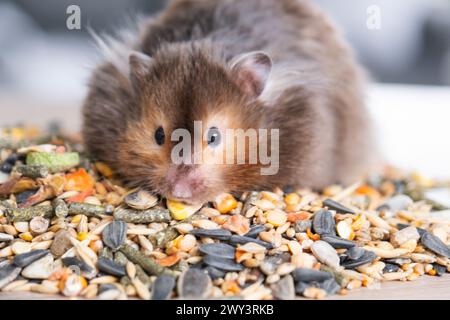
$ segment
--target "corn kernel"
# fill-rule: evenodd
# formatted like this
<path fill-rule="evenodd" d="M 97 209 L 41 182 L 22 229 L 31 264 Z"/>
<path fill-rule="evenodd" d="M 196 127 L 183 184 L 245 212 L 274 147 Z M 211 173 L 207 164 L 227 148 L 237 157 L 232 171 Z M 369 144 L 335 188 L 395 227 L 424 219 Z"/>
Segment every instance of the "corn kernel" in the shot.
<path fill-rule="evenodd" d="M 214 204 L 215 208 L 222 214 L 230 212 L 238 206 L 238 202 L 236 200 L 231 194 L 225 193 L 220 195 L 215 199 Z"/>
<path fill-rule="evenodd" d="M 184 203 L 168 199 L 167 202 L 167 207 L 171 213 L 172 217 L 177 220 L 183 220 L 189 217 L 199 210 L 201 207 L 201 205 L 199 206 L 188 205 Z"/>

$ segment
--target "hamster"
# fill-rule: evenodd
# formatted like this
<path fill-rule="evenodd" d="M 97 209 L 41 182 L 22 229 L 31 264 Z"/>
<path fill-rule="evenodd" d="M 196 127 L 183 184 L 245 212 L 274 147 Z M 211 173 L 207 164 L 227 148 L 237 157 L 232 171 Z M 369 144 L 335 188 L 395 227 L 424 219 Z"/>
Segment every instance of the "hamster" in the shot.
<path fill-rule="evenodd" d="M 109 164 L 128 185 L 142 187 L 171 199 L 192 203 L 206 202 L 223 192 L 239 192 L 286 186 L 319 189 L 331 184 L 352 182 L 367 171 L 373 152 L 372 134 L 369 116 L 364 104 L 364 75 L 340 33 L 323 12 L 306 0 L 173 0 L 159 15 L 141 20 L 136 31 L 117 39 L 98 40 L 106 53 L 106 59 L 94 71 L 89 83 L 89 91 L 83 106 L 83 138 L 88 151 L 94 157 Z M 206 158 L 217 157 L 217 148 L 230 151 L 222 138 L 226 129 L 278 129 L 277 173 L 268 175 L 261 174 L 262 163 L 173 162 L 172 152 L 177 143 L 171 137 L 175 130 L 183 129 L 194 136 L 194 121 L 200 121 L 203 135 L 195 138 Z M 183 159 L 194 156 L 184 151 Z M 257 150 L 262 147 L 258 139 Z"/>

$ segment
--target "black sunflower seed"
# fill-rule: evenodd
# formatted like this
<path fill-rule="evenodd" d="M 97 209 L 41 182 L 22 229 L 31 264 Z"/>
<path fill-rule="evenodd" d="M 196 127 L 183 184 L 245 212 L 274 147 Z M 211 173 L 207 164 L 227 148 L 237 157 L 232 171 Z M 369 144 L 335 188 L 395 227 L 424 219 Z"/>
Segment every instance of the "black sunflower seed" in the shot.
<path fill-rule="evenodd" d="M 170 296 L 176 284 L 175 277 L 168 275 L 162 275 L 158 276 L 153 285 L 152 290 L 152 295 L 151 299 L 154 300 L 167 300 Z"/>
<path fill-rule="evenodd" d="M 79 268 L 79 269 L 85 277 L 89 279 L 93 278 L 96 274 L 95 270 L 85 262 L 75 257 L 67 257 L 62 259 L 63 264 L 68 267 L 75 267 Z"/>
<path fill-rule="evenodd" d="M 253 225 L 250 229 L 250 230 L 247 234 L 243 235 L 247 237 L 255 238 L 260 234 L 258 233 L 264 232 L 266 229 L 267 228 L 263 225 Z"/>
<path fill-rule="evenodd" d="M 376 254 L 370 251 L 365 250 L 365 253 L 359 258 L 354 260 L 348 259 L 342 262 L 341 265 L 345 267 L 347 269 L 353 269 L 357 267 L 371 262 L 377 258 Z"/>
<path fill-rule="evenodd" d="M 314 281 L 321 282 L 329 279 L 333 277 L 332 273 L 306 268 L 296 268 L 293 272 L 292 274 L 296 282 L 310 282 Z"/>
<path fill-rule="evenodd" d="M 346 253 L 345 253 L 349 260 L 356 260 L 362 257 L 366 251 L 363 248 L 355 246 L 346 251 Z"/>
<path fill-rule="evenodd" d="M 386 263 L 384 269 L 383 268 L 383 273 L 387 273 L 396 272 L 400 270 L 400 267 L 398 265 L 394 264 Z"/>
<path fill-rule="evenodd" d="M 203 262 L 207 265 L 210 266 L 226 271 L 242 271 L 244 268 L 244 266 L 235 262 L 233 259 L 229 259 L 217 257 L 215 256 L 207 255 L 203 258 Z"/>
<path fill-rule="evenodd" d="M 206 229 L 202 229 L 198 228 L 200 229 L 194 229 L 190 231 L 190 234 L 200 237 L 207 237 L 220 240 L 225 241 L 229 240 L 231 236 L 231 232 L 229 230 L 221 229 L 211 229 L 213 230 Z"/>
<path fill-rule="evenodd" d="M 221 270 L 211 266 L 207 266 L 205 269 L 208 273 L 212 280 L 219 279 L 217 278 L 222 278 L 224 277 L 226 273 L 225 272 Z"/>
<path fill-rule="evenodd" d="M 41 250 L 35 250 L 25 253 L 17 255 L 14 257 L 13 262 L 16 266 L 23 268 L 35 261 L 38 260 L 48 254 L 50 252 L 47 250 L 43 250 L 39 249 Z"/>
<path fill-rule="evenodd" d="M 448 269 L 444 266 L 434 263 L 433 266 L 433 267 L 436 271 L 436 275 L 439 276 L 441 276 L 445 274 L 447 270 Z"/>
<path fill-rule="evenodd" d="M 114 250 L 118 250 L 122 245 L 125 241 L 127 230 L 127 223 L 123 221 L 113 221 L 105 227 L 102 233 L 102 238 L 105 245 Z"/>
<path fill-rule="evenodd" d="M 211 255 L 220 257 L 225 258 L 234 259 L 236 250 L 233 246 L 223 243 L 213 243 L 211 244 L 204 244 L 200 245 L 199 250 L 201 252 L 206 255 Z"/>
<path fill-rule="evenodd" d="M 256 243 L 268 249 L 272 249 L 273 247 L 271 243 L 266 242 L 259 239 L 255 239 L 250 237 L 236 235 L 232 235 L 229 240 L 231 244 L 235 245 L 240 244 L 245 244 L 251 242 Z"/>
<path fill-rule="evenodd" d="M 334 235 L 336 234 L 335 229 L 336 225 L 333 217 L 331 212 L 326 210 L 319 210 L 319 211 L 315 213 L 312 225 L 313 225 L 314 232 L 321 235 Z"/>
<path fill-rule="evenodd" d="M 121 277 L 126 275 L 125 266 L 117 263 L 109 259 L 104 258 L 100 257 L 97 262 L 97 266 L 99 270 L 107 274 L 108 274 Z"/>
<path fill-rule="evenodd" d="M 325 290 L 326 291 L 328 295 L 333 295 L 340 291 L 341 287 L 336 281 L 334 278 L 331 278 L 319 283 L 318 287 Z"/>
<path fill-rule="evenodd" d="M 210 278 L 207 273 L 203 270 L 199 269 L 188 269 L 180 275 L 178 280 L 177 287 L 178 293 L 180 297 L 190 299 L 203 299 L 207 297 L 210 293 L 212 288 L 212 283 Z"/>
<path fill-rule="evenodd" d="M 21 271 L 21 268 L 16 266 L 13 264 L 9 264 L 0 269 L 0 289 L 2 288 L 11 282 L 15 280 Z"/>
<path fill-rule="evenodd" d="M 445 257 L 450 258 L 450 248 L 437 237 L 432 234 L 428 232 L 425 232 L 421 237 L 420 241 L 421 241 L 422 245 L 437 254 Z"/>
<path fill-rule="evenodd" d="M 326 206 L 330 209 L 335 210 L 340 213 L 347 213 L 354 214 L 356 213 L 352 210 L 335 201 L 331 199 L 326 199 L 323 203 L 324 206 Z"/>
<path fill-rule="evenodd" d="M 305 232 L 312 227 L 312 221 L 310 220 L 300 220 L 295 222 L 294 229 L 297 232 Z"/>
<path fill-rule="evenodd" d="M 349 249 L 355 247 L 355 242 L 335 236 L 331 235 L 323 235 L 320 239 L 328 243 L 334 248 L 338 249 L 342 248 Z"/>

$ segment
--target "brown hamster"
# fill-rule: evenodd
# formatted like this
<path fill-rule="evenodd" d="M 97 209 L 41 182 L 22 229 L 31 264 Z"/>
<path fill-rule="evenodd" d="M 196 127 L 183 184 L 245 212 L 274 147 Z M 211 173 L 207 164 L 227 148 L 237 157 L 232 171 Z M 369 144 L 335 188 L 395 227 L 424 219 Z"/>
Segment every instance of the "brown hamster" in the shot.
<path fill-rule="evenodd" d="M 333 183 L 349 183 L 365 172 L 372 147 L 369 120 L 364 104 L 361 72 L 347 46 L 327 17 L 307 0 L 174 0 L 161 14 L 140 23 L 134 39 L 127 38 L 120 42 L 109 41 L 108 59 L 94 71 L 83 111 L 84 118 L 83 135 L 88 151 L 96 158 L 110 164 L 128 184 L 145 187 L 166 197 L 191 202 L 209 201 L 222 192 L 235 192 L 280 186 L 320 188 Z M 273 175 L 261 175 L 261 163 L 229 164 L 174 164 L 170 154 L 177 142 L 170 138 L 175 129 L 183 128 L 194 135 L 194 121 L 200 121 L 206 135 L 196 138 L 207 158 L 216 157 L 208 135 L 214 130 L 213 139 L 222 137 L 226 129 L 279 129 L 279 149 L 278 172 Z M 193 155 L 183 154 L 186 159 Z"/>

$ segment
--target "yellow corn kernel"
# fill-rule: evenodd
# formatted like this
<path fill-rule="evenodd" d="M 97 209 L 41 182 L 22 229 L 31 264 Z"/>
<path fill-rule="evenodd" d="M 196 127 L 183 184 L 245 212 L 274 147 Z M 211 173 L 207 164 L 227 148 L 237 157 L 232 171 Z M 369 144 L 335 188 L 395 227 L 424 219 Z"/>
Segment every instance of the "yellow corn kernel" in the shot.
<path fill-rule="evenodd" d="M 80 241 L 82 241 L 88 238 L 88 233 L 86 232 L 79 232 L 77 235 L 77 239 Z"/>
<path fill-rule="evenodd" d="M 222 214 L 230 212 L 238 206 L 238 202 L 236 200 L 231 194 L 225 193 L 220 195 L 215 199 L 214 204 L 215 208 Z"/>
<path fill-rule="evenodd" d="M 22 233 L 18 236 L 22 239 L 26 241 L 30 242 L 33 238 L 32 234 L 29 232 L 24 232 L 26 233 Z"/>
<path fill-rule="evenodd" d="M 173 218 L 177 220 L 183 220 L 189 217 L 199 210 L 201 207 L 201 205 L 198 206 L 190 205 L 180 202 L 168 199 L 166 203 L 169 210 Z"/>

